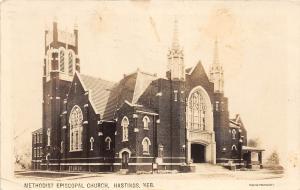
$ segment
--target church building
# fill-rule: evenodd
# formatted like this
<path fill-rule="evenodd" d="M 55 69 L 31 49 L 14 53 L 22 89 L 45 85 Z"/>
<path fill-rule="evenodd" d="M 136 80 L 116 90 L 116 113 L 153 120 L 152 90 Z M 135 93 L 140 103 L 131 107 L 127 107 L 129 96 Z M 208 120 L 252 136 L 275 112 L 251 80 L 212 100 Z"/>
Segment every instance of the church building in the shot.
<path fill-rule="evenodd" d="M 59 30 L 58 25 L 54 21 L 52 30 L 45 31 L 45 44 L 43 78 L 43 102 L 42 129 L 38 130 L 39 136 L 39 156 L 34 150 L 32 163 L 34 169 L 77 171 L 115 171 L 126 170 L 130 172 L 143 171 L 150 171 L 154 168 L 160 170 L 180 170 L 196 163 L 226 164 L 231 163 L 238 165 L 244 165 L 242 148 L 247 146 L 247 132 L 239 114 L 234 119 L 229 119 L 228 100 L 224 95 L 224 71 L 218 55 L 218 42 L 215 41 L 214 60 L 207 75 L 200 61 L 190 68 L 185 68 L 184 52 L 178 41 L 176 20 L 172 43 L 167 54 L 167 61 L 168 69 L 164 77 L 159 77 L 155 74 L 151 74 L 138 69 L 134 72 L 126 75 L 117 83 L 80 73 L 81 62 L 78 53 L 78 30 L 75 26 L 73 33 Z"/>

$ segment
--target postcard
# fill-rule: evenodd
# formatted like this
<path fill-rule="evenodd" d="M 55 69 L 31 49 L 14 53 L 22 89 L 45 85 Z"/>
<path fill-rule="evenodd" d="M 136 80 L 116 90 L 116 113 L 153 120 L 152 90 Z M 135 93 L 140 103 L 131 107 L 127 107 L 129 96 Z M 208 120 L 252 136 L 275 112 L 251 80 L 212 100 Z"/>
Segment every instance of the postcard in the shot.
<path fill-rule="evenodd" d="M 95 189 L 100 190 L 139 189 L 143 190 L 192 189 L 292 189 L 299 190 L 300 110 L 300 30 L 299 16 L 300 4 L 296 1 L 158 1 L 151 0 L 137 1 L 12 1 L 1 2 L 1 189 L 52 189 Z"/>

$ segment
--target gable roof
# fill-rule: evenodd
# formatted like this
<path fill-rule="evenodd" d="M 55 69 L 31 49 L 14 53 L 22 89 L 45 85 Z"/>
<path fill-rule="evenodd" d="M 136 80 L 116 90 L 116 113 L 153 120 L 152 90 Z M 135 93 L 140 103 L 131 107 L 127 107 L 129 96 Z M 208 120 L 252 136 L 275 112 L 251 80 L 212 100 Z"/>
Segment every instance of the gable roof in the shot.
<path fill-rule="evenodd" d="M 138 70 L 131 74 L 126 76 L 118 83 L 113 83 L 113 82 L 90 76 L 82 74 L 76 72 L 76 76 L 77 75 L 85 91 L 88 91 L 89 95 L 89 100 L 96 113 L 96 114 L 100 114 L 100 118 L 103 120 L 112 120 L 115 112 L 119 105 L 122 105 L 123 102 L 126 101 L 130 102 L 132 104 L 136 104 L 138 100 L 151 83 L 158 76 L 151 74 Z"/>
<path fill-rule="evenodd" d="M 151 83 L 153 81 L 158 78 L 157 77 L 157 76 L 138 70 L 137 72 L 137 76 L 135 85 L 134 92 L 133 96 L 132 101 L 133 104 L 137 103 L 137 102 L 140 97 L 145 91 Z"/>
<path fill-rule="evenodd" d="M 93 107 L 96 114 L 100 114 L 101 119 L 103 118 L 105 110 L 108 109 L 107 106 L 111 92 L 111 89 L 114 87 L 115 83 L 105 80 L 99 78 L 93 77 L 86 75 L 76 73 L 83 86 L 85 91 L 88 91 L 89 95 L 89 100 Z"/>

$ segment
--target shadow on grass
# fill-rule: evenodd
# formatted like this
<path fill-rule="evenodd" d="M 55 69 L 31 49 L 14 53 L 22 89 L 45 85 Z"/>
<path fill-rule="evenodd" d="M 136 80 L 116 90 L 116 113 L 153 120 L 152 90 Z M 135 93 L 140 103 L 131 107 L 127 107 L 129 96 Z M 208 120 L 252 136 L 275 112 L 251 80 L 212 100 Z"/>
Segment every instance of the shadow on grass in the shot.
<path fill-rule="evenodd" d="M 55 173 L 39 172 L 15 172 L 15 175 L 18 176 L 23 177 L 30 176 L 37 177 L 54 178 L 73 177 L 71 176 L 80 176 L 80 174 L 64 173 Z"/>

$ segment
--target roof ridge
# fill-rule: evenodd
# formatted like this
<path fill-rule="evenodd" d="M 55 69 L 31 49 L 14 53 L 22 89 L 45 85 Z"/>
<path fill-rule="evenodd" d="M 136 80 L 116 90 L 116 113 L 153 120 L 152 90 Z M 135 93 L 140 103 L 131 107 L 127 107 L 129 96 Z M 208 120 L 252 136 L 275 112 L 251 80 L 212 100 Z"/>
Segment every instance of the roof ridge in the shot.
<path fill-rule="evenodd" d="M 80 74 L 80 75 L 84 77 L 88 77 L 96 80 L 99 80 L 111 83 L 115 84 L 116 82 L 111 81 L 98 77 L 85 74 L 78 73 Z"/>

